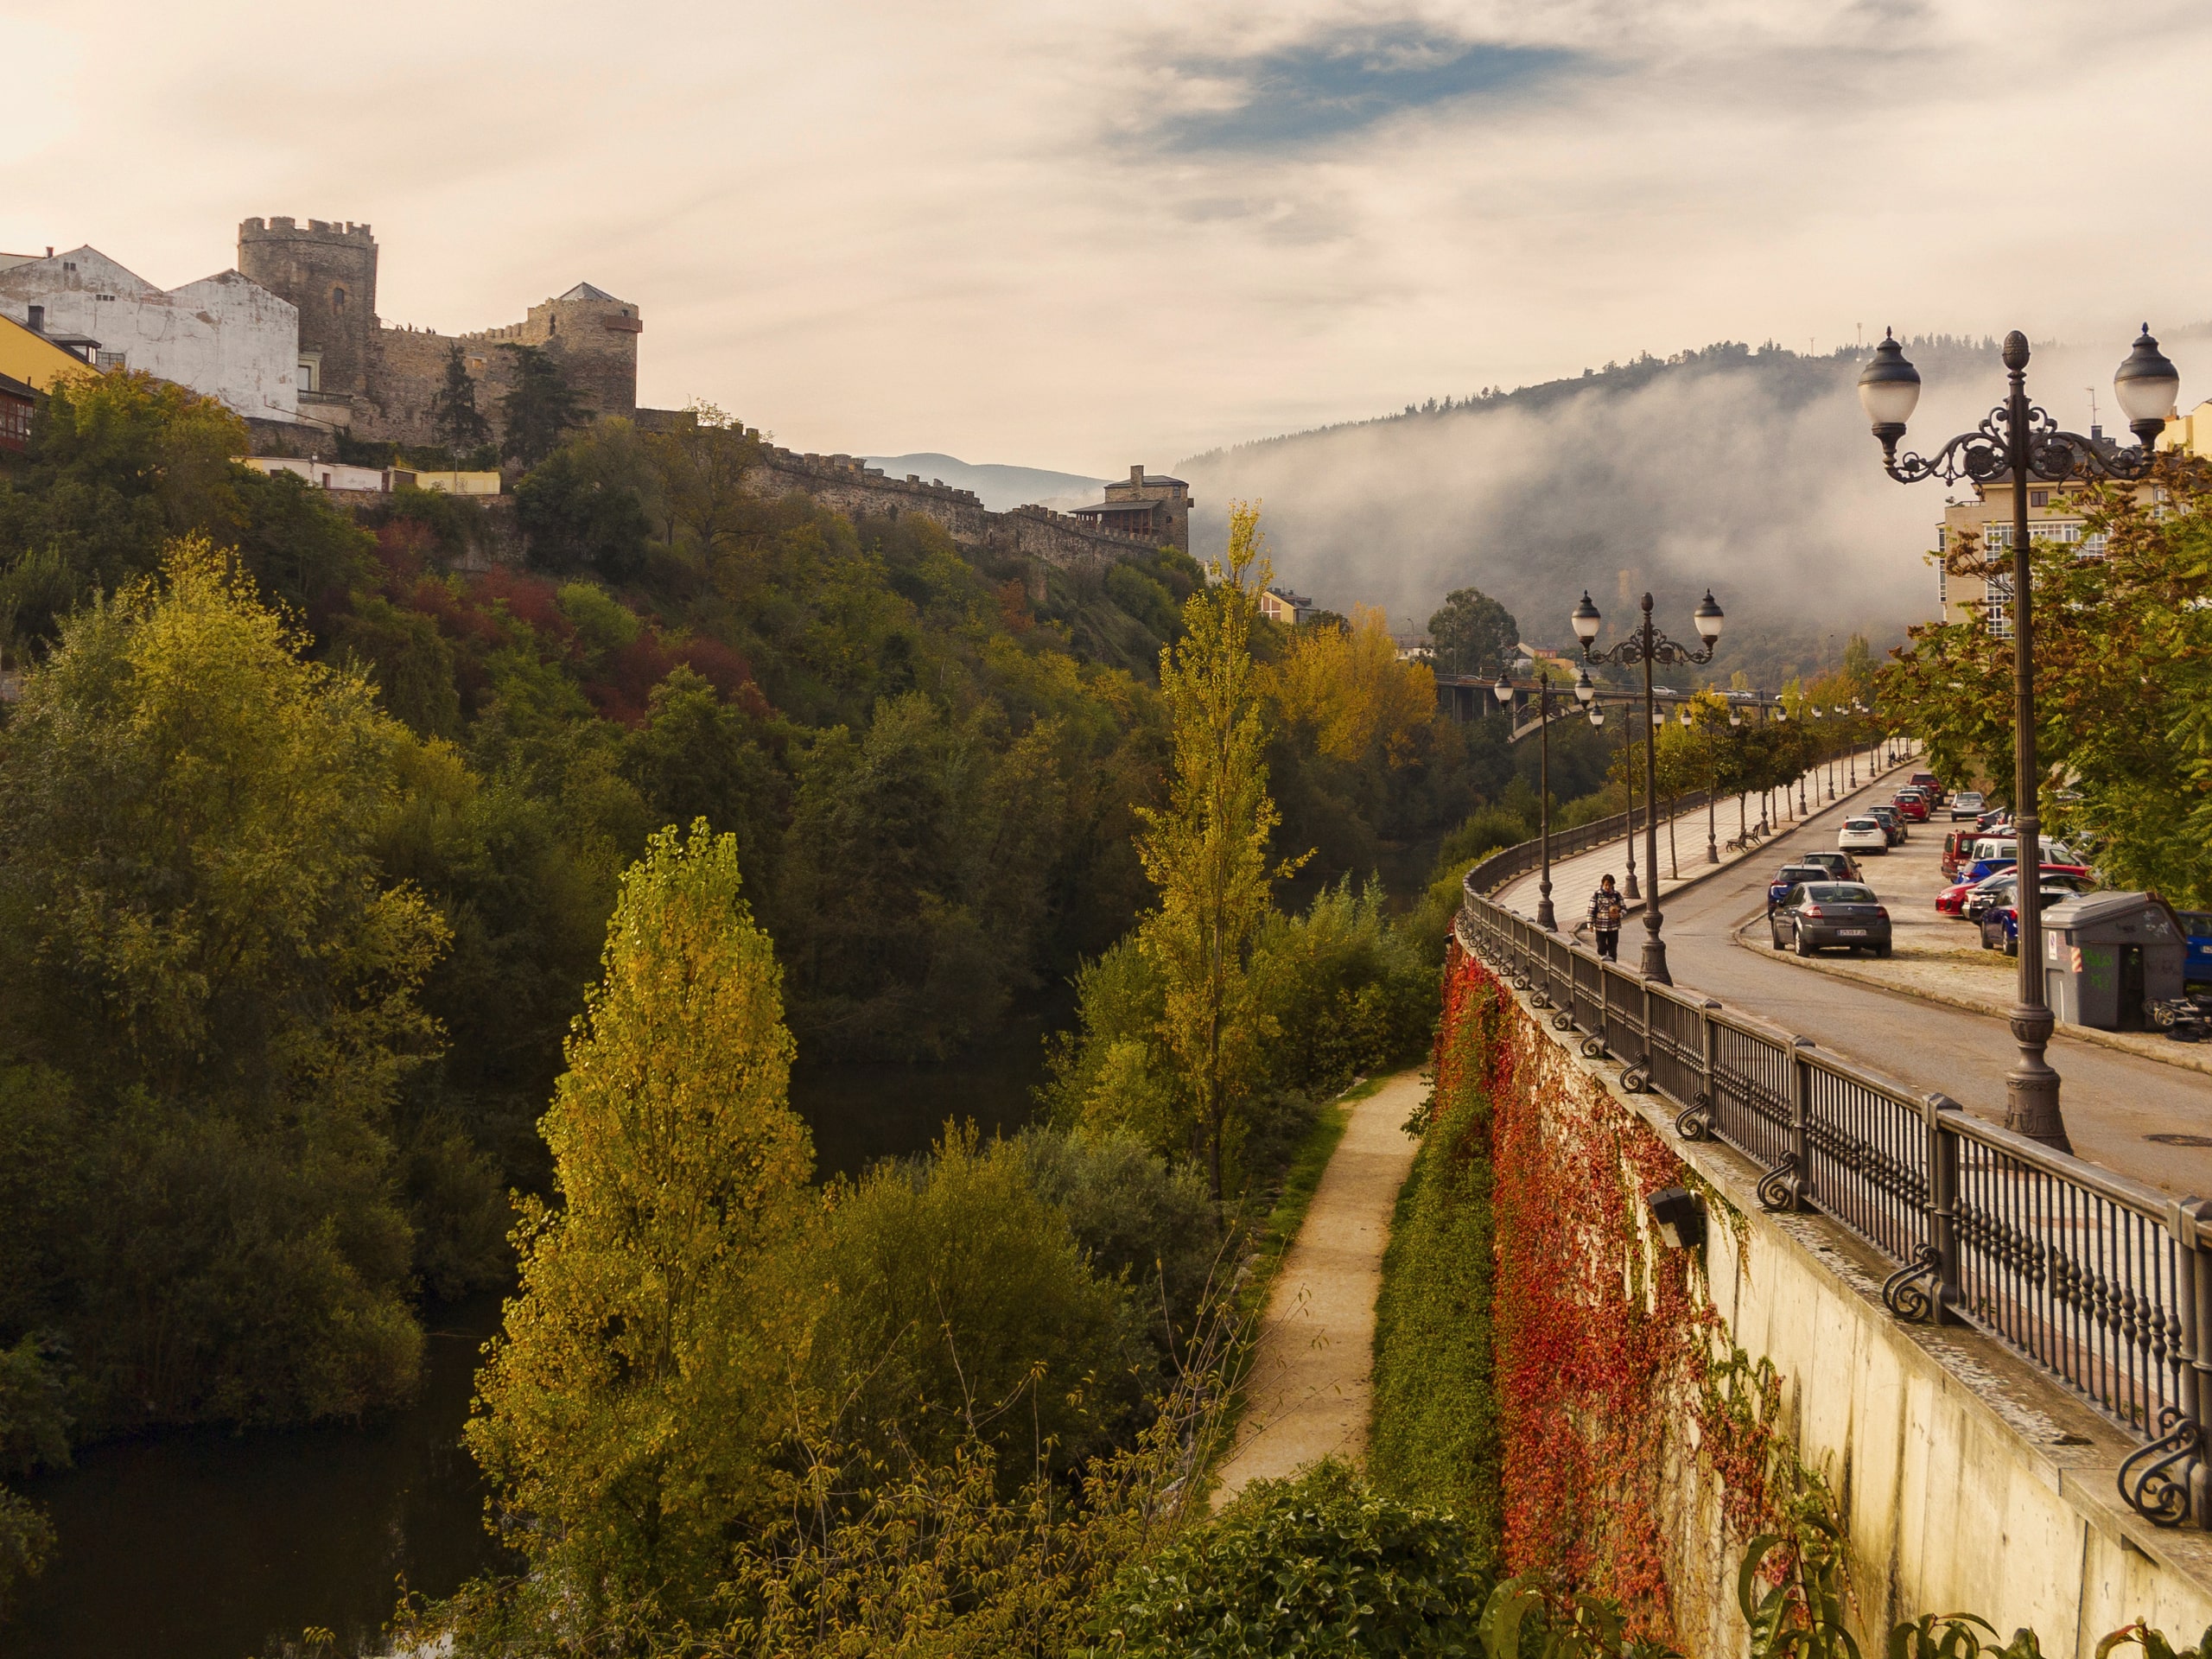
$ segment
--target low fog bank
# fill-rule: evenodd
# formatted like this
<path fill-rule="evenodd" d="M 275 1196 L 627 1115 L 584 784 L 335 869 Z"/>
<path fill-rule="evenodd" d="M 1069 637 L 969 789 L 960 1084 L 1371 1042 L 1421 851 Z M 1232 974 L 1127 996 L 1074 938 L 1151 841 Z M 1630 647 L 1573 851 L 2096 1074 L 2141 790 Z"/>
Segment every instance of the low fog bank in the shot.
<path fill-rule="evenodd" d="M 1717 346 L 1670 361 L 1651 359 L 1467 404 L 1244 445 L 1178 463 L 1200 505 L 1192 535 L 1202 557 L 1221 550 L 1231 499 L 1262 500 L 1277 579 L 1334 610 L 1381 604 L 1396 627 L 1423 626 L 1447 590 L 1472 584 L 1505 602 L 1535 644 L 1569 644 L 1567 613 L 1586 586 L 1608 619 L 1605 640 L 1615 639 L 1648 587 L 1664 627 L 1689 641 L 1688 613 L 1710 584 L 1732 619 L 1714 672 L 1744 669 L 1764 686 L 1836 659 L 1849 632 L 1866 632 L 1884 649 L 1937 609 L 1936 571 L 1927 560 L 1948 495 L 1968 496 L 1969 486 L 1901 486 L 1886 478 L 1853 389 L 1864 352 L 1811 358 L 1783 350 Z M 1977 423 L 2004 395 L 2004 372 L 1994 341 L 1940 340 L 1908 346 L 1927 387 L 1906 447 L 1929 448 Z M 2105 346 L 2038 347 L 2030 370 L 2030 391 L 2067 427 L 2086 430 L 2091 386 L 2107 431 L 2127 436 L 2109 398 L 2110 378 L 2126 346 L 2124 338 Z M 2183 372 L 2184 407 L 2203 394 L 2212 359 L 2194 373 L 2187 357 L 2212 353 L 2200 342 L 2173 353 Z"/>

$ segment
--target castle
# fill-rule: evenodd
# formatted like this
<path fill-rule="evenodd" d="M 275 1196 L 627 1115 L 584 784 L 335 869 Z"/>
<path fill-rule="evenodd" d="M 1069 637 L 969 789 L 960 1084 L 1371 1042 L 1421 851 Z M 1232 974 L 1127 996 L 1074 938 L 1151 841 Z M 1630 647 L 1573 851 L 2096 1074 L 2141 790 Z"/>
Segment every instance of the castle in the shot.
<path fill-rule="evenodd" d="M 238 229 L 238 271 L 250 282 L 289 302 L 297 311 L 297 410 L 300 420 L 364 438 L 423 445 L 436 442 L 432 401 L 446 383 L 449 357 L 457 346 L 475 390 L 475 406 L 499 437 L 500 400 L 515 383 L 515 354 L 505 346 L 539 346 L 556 360 L 584 406 L 595 415 L 635 416 L 639 308 L 584 282 L 528 309 L 524 321 L 456 336 L 384 323 L 376 314 L 378 248 L 367 224 L 247 218 Z"/>

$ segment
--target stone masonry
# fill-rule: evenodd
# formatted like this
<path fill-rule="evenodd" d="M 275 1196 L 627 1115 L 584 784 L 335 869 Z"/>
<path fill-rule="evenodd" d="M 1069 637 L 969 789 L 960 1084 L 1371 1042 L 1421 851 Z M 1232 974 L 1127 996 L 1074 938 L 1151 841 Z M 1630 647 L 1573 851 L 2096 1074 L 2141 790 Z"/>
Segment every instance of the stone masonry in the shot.
<path fill-rule="evenodd" d="M 448 357 L 457 345 L 475 388 L 476 407 L 500 436 L 500 400 L 512 386 L 514 355 L 503 346 L 540 346 L 556 360 L 584 404 L 596 415 L 630 416 L 635 414 L 639 308 L 585 283 L 530 308 L 524 321 L 456 336 L 384 323 L 375 313 L 378 249 L 367 224 L 250 218 L 239 226 L 238 270 L 297 308 L 303 383 L 299 396 L 300 416 L 369 439 L 426 445 L 438 441 L 431 423 L 431 401 L 445 383 Z"/>
<path fill-rule="evenodd" d="M 1163 541 L 1103 531 L 1067 514 L 1032 505 L 998 513 L 985 508 L 973 492 L 921 480 L 917 474 L 898 480 L 848 454 L 804 454 L 763 445 L 760 461 L 745 476 L 747 488 L 766 496 L 798 492 L 852 518 L 917 513 L 937 523 L 966 551 L 988 551 L 1031 563 L 1065 569 L 1101 569 L 1121 558 L 1152 553 Z"/>

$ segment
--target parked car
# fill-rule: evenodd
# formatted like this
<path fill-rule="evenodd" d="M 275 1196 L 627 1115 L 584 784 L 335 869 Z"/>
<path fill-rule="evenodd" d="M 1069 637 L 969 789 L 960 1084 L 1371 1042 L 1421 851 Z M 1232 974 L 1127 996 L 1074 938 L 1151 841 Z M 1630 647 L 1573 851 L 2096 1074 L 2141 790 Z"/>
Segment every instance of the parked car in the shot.
<path fill-rule="evenodd" d="M 1982 792 L 1972 791 L 1961 791 L 1952 798 L 1949 809 L 1950 817 L 1955 821 L 1966 818 L 1976 818 L 1984 811 L 1986 804 Z"/>
<path fill-rule="evenodd" d="M 2013 904 L 2018 885 L 2018 870 L 2006 869 L 1992 875 L 1969 890 L 1961 912 L 1969 920 L 1982 921 L 1995 909 Z M 2057 902 L 2050 897 L 2056 893 L 2062 899 L 2095 890 L 2094 882 L 2074 869 L 2044 867 L 2043 891 L 2047 901 Z"/>
<path fill-rule="evenodd" d="M 2184 983 L 2189 984 L 2202 982 L 2212 986 L 2212 911 L 2181 911 L 2177 912 L 2186 937 L 2187 950 L 2184 964 Z"/>
<path fill-rule="evenodd" d="M 1941 862 L 1942 872 L 1947 879 L 1956 880 L 1969 857 L 1975 836 L 1974 830 L 1954 830 L 1946 833 Z"/>
<path fill-rule="evenodd" d="M 1904 819 L 1893 805 L 1878 804 L 1867 809 L 1868 815 L 1873 817 L 1882 824 L 1891 846 L 1901 844 L 1906 840 L 1908 832 Z"/>
<path fill-rule="evenodd" d="M 1931 814 L 1927 798 L 1916 790 L 1904 790 L 1896 793 L 1893 803 L 1899 814 L 1910 823 L 1926 823 Z"/>
<path fill-rule="evenodd" d="M 1979 923 L 1981 947 L 1986 950 L 2001 949 L 2006 956 L 2017 956 L 2018 945 L 2018 921 L 2017 906 L 2008 893 L 2004 902 L 1992 906 L 1982 916 Z M 2044 910 L 2076 895 L 2077 889 L 2046 882 L 2041 894 Z"/>
<path fill-rule="evenodd" d="M 1941 803 L 1943 792 L 1935 773 L 1926 770 L 1916 770 L 1910 774 L 1907 781 L 1911 785 L 1923 787 L 1931 791 L 1931 801 Z"/>
<path fill-rule="evenodd" d="M 1978 880 L 2018 862 L 2018 840 L 2009 836 L 1984 836 L 1976 840 L 1971 852 L 1971 861 L 1960 873 L 1961 878 Z M 2086 873 L 2086 868 L 2077 861 L 2065 842 L 2051 838 L 2039 842 L 2043 868 L 2060 867 L 2072 873 Z"/>
<path fill-rule="evenodd" d="M 1794 887 L 1770 918 L 1770 941 L 1774 949 L 1789 948 L 1802 957 L 1830 946 L 1871 949 L 1877 957 L 1886 957 L 1891 953 L 1891 927 L 1888 913 L 1871 887 L 1854 882 L 1810 882 Z"/>
<path fill-rule="evenodd" d="M 1767 911 L 1769 917 L 1793 887 L 1808 881 L 1825 881 L 1835 879 L 1834 872 L 1824 865 L 1804 861 L 1797 861 L 1784 866 L 1768 886 Z"/>
<path fill-rule="evenodd" d="M 1821 867 L 1828 872 L 1831 880 L 1854 882 L 1863 880 L 1864 877 L 1856 861 L 1847 853 L 1840 851 L 1816 851 L 1801 855 L 1796 861 Z"/>
<path fill-rule="evenodd" d="M 1854 853 L 1863 851 L 1886 854 L 1890 845 L 1889 833 L 1878 819 L 1872 817 L 1853 817 L 1846 819 L 1838 835 L 1838 847 L 1840 850 Z"/>

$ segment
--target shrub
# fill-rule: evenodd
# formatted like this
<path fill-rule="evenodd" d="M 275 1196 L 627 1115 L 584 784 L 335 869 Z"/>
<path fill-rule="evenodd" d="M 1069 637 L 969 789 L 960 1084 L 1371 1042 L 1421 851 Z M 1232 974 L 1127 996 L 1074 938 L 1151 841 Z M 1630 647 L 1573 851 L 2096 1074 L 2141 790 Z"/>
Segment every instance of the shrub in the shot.
<path fill-rule="evenodd" d="M 1474 1536 L 1449 1512 L 1406 1505 L 1370 1490 L 1351 1469 L 1332 1459 L 1295 1480 L 1256 1482 L 1208 1526 L 1185 1534 L 1123 1573 L 1101 1608 L 1094 1659 L 1232 1659 L 1331 1656 L 1449 1655 L 1477 1652 L 1476 1625 L 1491 1586 Z"/>
<path fill-rule="evenodd" d="M 1491 1343 L 1494 1261 L 1489 1103 L 1478 1082 L 1462 1071 L 1439 1092 L 1417 1160 L 1396 1207 L 1377 1305 L 1370 1465 L 1376 1488 L 1403 1502 L 1442 1504 L 1466 1519 L 1478 1560 L 1489 1570 L 1497 1561 L 1499 1540 L 1500 1467 Z"/>

